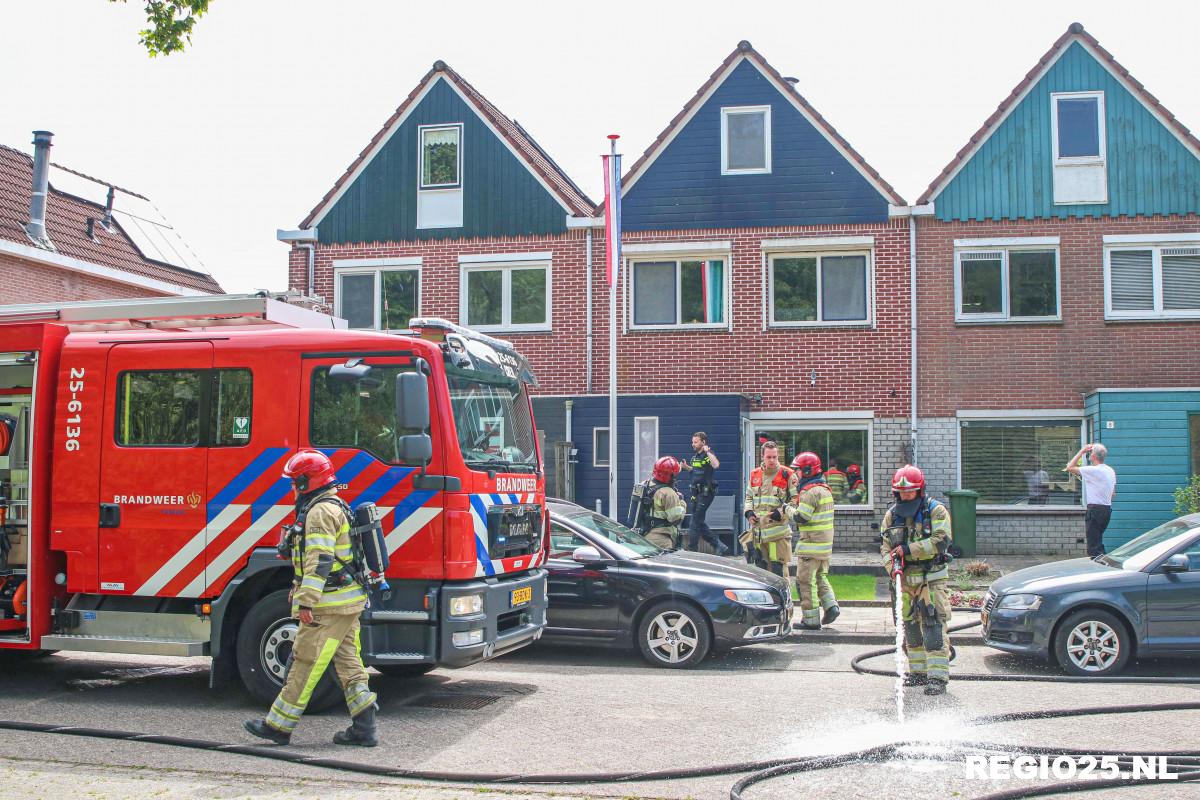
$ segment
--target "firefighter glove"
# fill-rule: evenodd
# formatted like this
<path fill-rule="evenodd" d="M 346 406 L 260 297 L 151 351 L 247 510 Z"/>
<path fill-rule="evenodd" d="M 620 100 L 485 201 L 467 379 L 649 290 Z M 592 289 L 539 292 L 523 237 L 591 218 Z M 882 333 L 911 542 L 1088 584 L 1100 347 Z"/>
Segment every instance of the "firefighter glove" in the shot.
<path fill-rule="evenodd" d="M 781 509 L 773 509 L 769 515 L 769 519 L 774 522 L 781 522 L 783 519 L 783 515 Z"/>

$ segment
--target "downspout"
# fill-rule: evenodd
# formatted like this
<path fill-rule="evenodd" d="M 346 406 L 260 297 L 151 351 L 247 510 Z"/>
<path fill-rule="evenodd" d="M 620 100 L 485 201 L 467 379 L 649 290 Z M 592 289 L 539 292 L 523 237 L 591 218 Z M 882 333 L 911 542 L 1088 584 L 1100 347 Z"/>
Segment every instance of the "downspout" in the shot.
<path fill-rule="evenodd" d="M 586 232 L 586 352 L 585 358 L 586 368 L 586 376 L 585 393 L 590 395 L 592 391 L 592 377 L 593 327 L 592 285 L 593 235 L 592 227 L 587 227 Z M 568 433 L 570 429 L 570 407 L 568 403 Z"/>
<path fill-rule="evenodd" d="M 310 298 L 315 296 L 314 286 L 315 284 L 315 245 L 311 243 L 298 243 L 298 247 L 308 250 L 307 267 L 306 296 Z"/>
<path fill-rule="evenodd" d="M 917 238 L 915 216 L 910 213 L 908 217 L 910 260 L 910 361 L 911 367 L 910 376 L 911 398 L 910 435 L 911 463 L 918 463 L 917 453 L 918 397 L 918 350 L 917 271 Z"/>

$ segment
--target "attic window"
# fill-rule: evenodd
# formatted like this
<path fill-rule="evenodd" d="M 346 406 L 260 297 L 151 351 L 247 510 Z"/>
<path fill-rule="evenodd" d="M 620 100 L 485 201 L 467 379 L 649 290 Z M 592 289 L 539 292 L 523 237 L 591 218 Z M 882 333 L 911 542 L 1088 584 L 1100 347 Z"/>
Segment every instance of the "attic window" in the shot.
<path fill-rule="evenodd" d="M 725 107 L 721 109 L 721 170 L 723 175 L 752 174 L 767 174 L 771 172 L 771 106 L 747 106 L 743 107 Z"/>
<path fill-rule="evenodd" d="M 461 187 L 461 171 L 462 161 L 461 148 L 462 128 L 461 124 L 436 126 L 421 126 L 420 131 L 420 189 L 452 189 Z"/>
<path fill-rule="evenodd" d="M 1057 93 L 1053 95 L 1054 152 L 1055 164 L 1085 164 L 1103 162 L 1105 157 L 1104 101 L 1103 92 L 1076 92 L 1072 93 Z"/>

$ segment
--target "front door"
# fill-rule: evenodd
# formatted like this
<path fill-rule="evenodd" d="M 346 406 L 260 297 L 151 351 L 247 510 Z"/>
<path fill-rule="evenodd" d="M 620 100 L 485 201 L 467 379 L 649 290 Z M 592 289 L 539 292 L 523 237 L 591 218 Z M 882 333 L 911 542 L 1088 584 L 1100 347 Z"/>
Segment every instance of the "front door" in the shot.
<path fill-rule="evenodd" d="M 205 570 L 207 479 L 207 448 L 203 439 L 207 431 L 208 395 L 203 386 L 213 363 L 213 347 L 207 340 L 148 344 L 116 344 L 109 353 L 106 377 L 104 427 L 101 462 L 98 546 L 98 575 L 101 593 L 179 596 L 185 587 L 204 583 L 194 579 Z"/>
<path fill-rule="evenodd" d="M 575 549 L 593 544 L 567 527 L 551 522 L 551 545 L 546 566 L 548 573 L 548 600 L 547 625 L 557 633 L 565 635 L 610 638 L 617 636 L 617 597 L 613 587 L 611 566 L 601 568 L 576 562 L 571 557 Z"/>
<path fill-rule="evenodd" d="M 1148 643 L 1154 649 L 1200 651 L 1200 539 L 1180 551 L 1188 555 L 1190 571 L 1180 573 L 1167 573 L 1157 572 L 1149 576 L 1148 589 Z"/>

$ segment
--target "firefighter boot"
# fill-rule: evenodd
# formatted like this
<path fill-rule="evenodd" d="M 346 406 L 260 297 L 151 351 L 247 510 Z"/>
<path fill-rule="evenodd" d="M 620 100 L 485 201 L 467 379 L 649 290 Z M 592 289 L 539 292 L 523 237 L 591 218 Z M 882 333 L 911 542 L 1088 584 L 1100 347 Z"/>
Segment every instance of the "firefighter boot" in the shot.
<path fill-rule="evenodd" d="M 243 725 L 246 731 L 257 737 L 268 740 L 276 744 L 285 745 L 290 744 L 290 735 L 271 726 L 261 719 L 246 720 Z"/>
<path fill-rule="evenodd" d="M 829 625 L 837 619 L 840 615 L 840 608 L 836 604 L 826 609 L 821 620 L 821 625 Z"/>
<path fill-rule="evenodd" d="M 918 673 L 906 673 L 903 679 L 903 687 L 925 686 L 929 683 L 927 679 L 926 675 Z"/>
<path fill-rule="evenodd" d="M 333 740 L 335 744 L 344 745 L 353 745 L 365 747 L 375 747 L 378 743 L 376 732 L 376 716 L 377 704 L 372 704 L 353 718 L 351 726 L 345 730 L 335 733 Z"/>
<path fill-rule="evenodd" d="M 942 695 L 946 693 L 947 689 L 947 684 L 945 681 L 934 679 L 929 679 L 924 690 L 924 695 L 931 696 Z"/>

